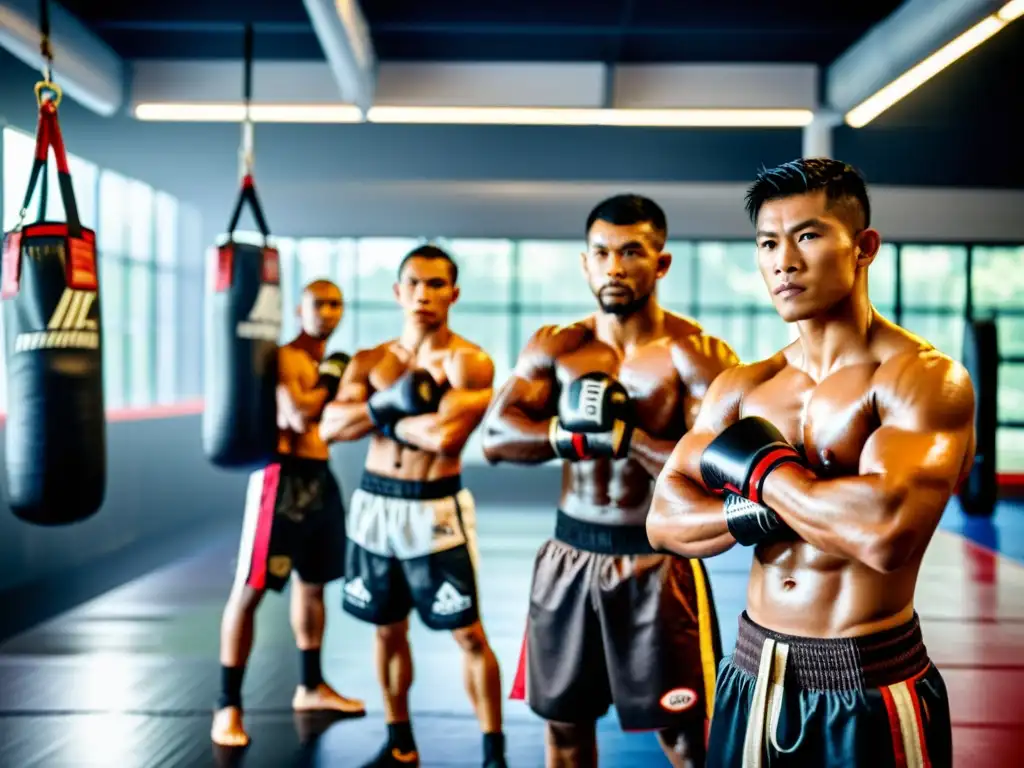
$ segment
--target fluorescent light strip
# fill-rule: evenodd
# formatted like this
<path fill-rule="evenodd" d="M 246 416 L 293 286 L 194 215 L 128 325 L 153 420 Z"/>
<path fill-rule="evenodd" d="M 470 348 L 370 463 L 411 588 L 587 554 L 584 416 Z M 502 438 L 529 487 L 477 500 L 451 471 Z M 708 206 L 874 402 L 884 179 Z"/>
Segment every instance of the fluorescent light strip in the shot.
<path fill-rule="evenodd" d="M 456 107 L 406 107 L 382 105 L 369 109 L 366 119 L 374 123 L 599 126 L 674 127 L 804 127 L 814 119 L 811 110 L 791 109 L 588 109 L 554 108 Z M 134 107 L 135 118 L 146 121 L 215 122 L 240 122 L 245 111 L 241 104 L 157 103 L 140 103 Z M 350 123 L 363 121 L 359 109 L 349 105 L 252 105 L 251 116 L 254 122 L 307 123 Z"/>
<path fill-rule="evenodd" d="M 1024 0 L 1011 0 L 995 15 L 1005 22 L 1011 22 L 1024 14 Z"/>
<path fill-rule="evenodd" d="M 1012 0 L 997 13 L 987 17 L 954 39 L 852 109 L 845 116 L 845 120 L 850 127 L 861 128 L 908 95 L 930 79 L 1000 31 L 1011 21 L 1024 13 L 1024 0 Z"/>
<path fill-rule="evenodd" d="M 136 119 L 147 121 L 194 122 L 242 122 L 245 112 L 242 104 L 217 103 L 140 103 L 133 108 Z M 253 122 L 276 123 L 357 123 L 363 120 L 360 110 L 353 105 L 252 105 L 250 111 Z"/>
<path fill-rule="evenodd" d="M 812 122 L 813 114 L 810 110 L 788 109 L 607 109 L 561 108 L 455 107 L 404 107 L 383 105 L 370 108 L 368 115 L 368 121 L 379 123 L 541 125 L 582 126 L 686 127 L 802 127 Z"/>

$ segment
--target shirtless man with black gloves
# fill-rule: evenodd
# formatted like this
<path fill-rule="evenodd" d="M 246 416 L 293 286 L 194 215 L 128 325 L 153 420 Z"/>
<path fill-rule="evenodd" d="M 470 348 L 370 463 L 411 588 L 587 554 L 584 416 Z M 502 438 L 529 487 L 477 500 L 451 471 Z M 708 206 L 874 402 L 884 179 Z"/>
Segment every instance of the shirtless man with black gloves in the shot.
<path fill-rule="evenodd" d="M 736 650 L 719 675 L 707 760 L 717 768 L 755 768 L 762 765 L 884 768 L 926 766 L 949 768 L 952 762 L 950 714 L 944 681 L 927 655 L 913 601 L 921 560 L 958 481 L 972 466 L 974 450 L 974 391 L 966 369 L 920 338 L 891 323 L 874 309 L 868 297 L 868 269 L 879 251 L 880 235 L 870 227 L 870 204 L 863 179 L 848 165 L 829 159 L 804 159 L 762 172 L 748 193 L 748 212 L 756 226 L 757 262 L 779 315 L 797 326 L 799 339 L 769 359 L 729 370 L 711 386 L 693 429 L 680 442 L 661 475 L 647 526 L 652 545 L 688 557 L 711 557 L 738 544 L 755 548 L 745 611 L 741 616 Z"/>
<path fill-rule="evenodd" d="M 657 730 L 662 747 L 673 766 L 704 766 L 705 723 L 711 712 L 715 670 L 720 653 L 717 622 L 706 573 L 700 561 L 655 553 L 648 543 L 644 527 L 655 480 L 680 436 L 690 427 L 710 383 L 737 360 L 729 345 L 703 333 L 697 323 L 663 309 L 656 299 L 656 285 L 670 268 L 665 214 L 652 199 L 623 194 L 600 203 L 588 217 L 582 269 L 598 303 L 598 312 L 576 323 L 537 330 L 521 354 L 514 374 L 498 395 L 485 423 L 484 452 L 488 460 L 535 464 L 555 459 L 563 460 L 563 484 L 554 537 L 542 545 L 535 564 L 526 636 L 513 696 L 526 699 L 532 710 L 547 720 L 546 759 L 548 767 L 597 765 L 596 722 L 613 703 L 624 730 Z"/>
<path fill-rule="evenodd" d="M 448 328 L 448 311 L 459 295 L 456 264 L 446 252 L 428 244 L 411 251 L 400 264 L 394 293 L 405 315 L 401 337 L 357 353 L 345 373 L 337 399 L 326 408 L 320 431 L 324 441 L 349 441 L 372 435 L 360 489 L 354 493 L 348 519 L 344 610 L 359 619 L 376 625 L 376 664 L 384 697 L 388 739 L 370 766 L 407 768 L 420 764 L 407 704 L 413 675 L 407 618 L 414 607 L 427 628 L 450 631 L 463 652 L 464 681 L 483 733 L 483 767 L 505 768 L 499 667 L 481 623 L 477 590 L 477 546 L 474 497 L 461 483 L 461 452 L 482 419 L 492 397 L 494 366 L 488 354 Z"/>
<path fill-rule="evenodd" d="M 340 322 L 343 309 L 340 288 L 327 280 L 317 280 L 304 287 L 298 310 L 301 327 L 300 335 L 278 350 L 277 418 L 278 422 L 278 457 L 264 468 L 252 474 L 248 488 L 235 582 L 223 614 L 221 632 L 221 695 L 216 707 L 211 734 L 213 742 L 225 747 L 244 747 L 250 740 L 243 724 L 242 683 L 253 641 L 255 614 L 267 590 L 281 591 L 291 578 L 291 621 L 301 659 L 301 681 L 292 700 L 295 711 L 331 710 L 354 715 L 364 712 L 363 702 L 341 696 L 323 681 L 320 650 L 325 626 L 324 585 L 344 575 L 344 508 L 339 489 L 328 464 L 328 448 L 318 435 L 318 423 L 325 404 L 334 397 L 349 357 L 341 352 L 324 357 L 327 341 Z"/>

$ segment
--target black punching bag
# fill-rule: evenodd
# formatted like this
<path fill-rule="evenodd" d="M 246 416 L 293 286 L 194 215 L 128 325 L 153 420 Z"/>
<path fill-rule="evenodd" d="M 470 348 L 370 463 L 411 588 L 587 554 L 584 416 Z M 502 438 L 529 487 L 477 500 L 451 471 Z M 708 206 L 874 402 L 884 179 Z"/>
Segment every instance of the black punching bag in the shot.
<path fill-rule="evenodd" d="M 88 518 L 100 508 L 105 494 L 106 458 L 100 299 L 94 232 L 81 227 L 53 101 L 42 102 L 35 160 L 23 209 L 28 208 L 40 171 L 45 171 L 49 146 L 53 145 L 67 223 L 36 222 L 5 234 L 0 285 L 3 312 L 8 394 L 6 433 L 6 478 L 8 502 L 15 515 L 28 522 L 46 526 L 72 523 Z M 46 188 L 43 184 L 40 220 L 45 209 Z"/>
<path fill-rule="evenodd" d="M 282 318 L 278 251 L 265 244 L 269 235 L 250 177 L 246 176 L 238 205 L 228 229 L 228 240 L 216 252 L 212 285 L 206 299 L 205 370 L 203 440 L 205 454 L 212 463 L 223 468 L 250 468 L 270 461 L 277 449 L 276 406 L 277 354 Z M 264 247 L 234 241 L 233 237 L 243 203 L 249 200 L 264 237 Z"/>
<path fill-rule="evenodd" d="M 975 391 L 975 416 L 976 450 L 974 463 L 968 475 L 963 481 L 957 494 L 966 515 L 990 517 L 994 511 L 998 495 L 996 463 L 997 404 L 999 358 L 997 324 L 991 319 L 968 321 L 965 325 L 962 361 L 971 376 Z"/>

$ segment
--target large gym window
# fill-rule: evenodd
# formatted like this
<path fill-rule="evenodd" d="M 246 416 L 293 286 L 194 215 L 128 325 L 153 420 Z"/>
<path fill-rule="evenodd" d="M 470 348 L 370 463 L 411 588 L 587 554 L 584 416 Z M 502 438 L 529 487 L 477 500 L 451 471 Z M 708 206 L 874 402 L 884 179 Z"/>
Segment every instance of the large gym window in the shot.
<path fill-rule="evenodd" d="M 1001 425 L 997 433 L 997 447 L 998 465 L 1001 470 L 1024 471 L 1024 246 L 990 245 L 971 248 L 971 267 L 970 280 L 973 314 L 977 317 L 994 316 L 997 321 L 1001 361 L 999 370 L 998 399 L 998 412 Z"/>
<path fill-rule="evenodd" d="M 873 303 L 885 316 L 912 329 L 958 360 L 962 356 L 963 326 L 968 313 L 998 313 L 1004 361 L 1000 384 L 999 470 L 1024 470 L 1024 246 L 985 246 L 884 243 L 869 271 L 869 289 Z M 508 376 L 522 347 L 540 326 L 572 322 L 593 311 L 594 300 L 580 267 L 581 242 L 564 240 L 440 239 L 435 242 L 451 251 L 459 263 L 463 295 L 452 311 L 452 328 L 485 347 L 494 358 L 498 383 Z M 708 332 L 727 339 L 743 361 L 759 360 L 775 352 L 793 339 L 793 328 L 778 319 L 759 273 L 754 246 L 747 241 L 670 241 L 666 249 L 673 254 L 672 267 L 660 286 L 660 299 L 667 308 L 695 317 Z M 396 336 L 401 328 L 391 288 L 400 258 L 424 240 L 408 238 L 352 238 L 337 240 L 279 239 L 285 283 L 298 291 L 298 281 L 326 272 L 342 285 L 346 294 L 346 318 L 330 347 L 350 351 L 371 346 Z M 286 340 L 298 332 L 291 307 L 286 307 Z M 301 276 L 288 262 L 301 252 Z M 973 311 L 967 302 L 969 288 L 973 298 Z"/>

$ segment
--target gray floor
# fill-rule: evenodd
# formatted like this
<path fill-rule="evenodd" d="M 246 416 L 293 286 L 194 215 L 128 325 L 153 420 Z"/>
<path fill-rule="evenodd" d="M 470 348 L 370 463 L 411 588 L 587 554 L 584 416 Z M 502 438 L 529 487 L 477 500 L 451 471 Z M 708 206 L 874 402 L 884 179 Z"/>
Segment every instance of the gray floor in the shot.
<path fill-rule="evenodd" d="M 339 584 L 328 587 L 329 620 L 324 646 L 325 677 L 341 691 L 367 700 L 368 717 L 352 720 L 296 719 L 289 704 L 298 676 L 298 662 L 287 617 L 287 596 L 270 595 L 258 615 L 256 646 L 244 688 L 252 745 L 241 755 L 216 752 L 208 740 L 210 708 L 218 692 L 218 623 L 234 568 L 237 531 L 227 524 L 206 546 L 161 569 L 129 583 L 0 645 L 0 767 L 27 768 L 242 765 L 249 766 L 358 766 L 376 752 L 385 733 L 380 698 L 371 663 L 372 628 L 341 614 Z M 511 687 L 522 638 L 533 555 L 553 526 L 553 514 L 528 508 L 492 508 L 484 504 L 478 511 L 482 565 L 481 590 L 485 624 L 502 667 L 504 690 Z M 411 696 L 413 723 L 424 766 L 479 766 L 481 737 L 462 686 L 459 653 L 450 635 L 429 632 L 414 618 L 412 636 L 416 679 Z M 600 724 L 602 766 L 664 765 L 652 734 L 622 734 L 613 713 Z M 543 725 L 521 702 L 505 701 L 505 720 L 511 766 L 542 766 Z M 742 557 L 718 559 L 712 567 L 716 597 L 741 593 L 747 570 Z M 724 611 L 722 625 L 724 648 L 734 643 L 735 618 Z"/>

